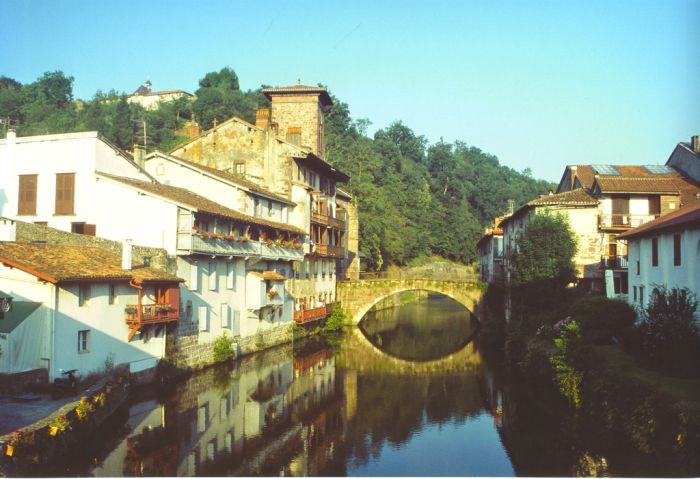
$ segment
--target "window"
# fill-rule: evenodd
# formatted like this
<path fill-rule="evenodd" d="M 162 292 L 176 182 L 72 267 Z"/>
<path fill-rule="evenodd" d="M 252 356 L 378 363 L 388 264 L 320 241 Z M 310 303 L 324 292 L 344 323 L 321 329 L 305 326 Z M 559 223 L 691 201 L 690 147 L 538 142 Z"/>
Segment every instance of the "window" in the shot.
<path fill-rule="evenodd" d="M 199 285 L 199 277 L 198 262 L 195 261 L 190 264 L 190 269 L 189 286 L 190 290 L 194 291 L 198 291 Z"/>
<path fill-rule="evenodd" d="M 56 174 L 56 191 L 55 214 L 58 215 L 70 215 L 74 214 L 74 197 L 75 173 L 63 173 L 61 174 Z"/>
<path fill-rule="evenodd" d="M 235 174 L 240 175 L 244 175 L 245 173 L 245 162 L 239 161 L 238 161 L 234 163 L 235 173 Z"/>
<path fill-rule="evenodd" d="M 37 175 L 19 175 L 18 208 L 18 215 L 36 215 L 37 195 Z"/>
<path fill-rule="evenodd" d="M 651 246 L 652 266 L 654 267 L 658 266 L 658 238 L 652 238 Z"/>
<path fill-rule="evenodd" d="M 636 275 L 640 275 L 640 262 L 638 259 L 636 262 Z"/>
<path fill-rule="evenodd" d="M 636 302 L 637 300 L 637 286 L 633 286 L 633 301 Z"/>
<path fill-rule="evenodd" d="M 268 200 L 268 216 L 272 217 L 271 216 L 273 215 L 272 202 L 273 201 Z"/>
<path fill-rule="evenodd" d="M 112 305 L 115 304 L 116 291 L 115 290 L 116 288 L 114 284 L 109 284 L 108 304 Z"/>
<path fill-rule="evenodd" d="M 208 284 L 209 290 L 214 291 L 218 289 L 217 262 L 209 262 L 208 267 Z"/>
<path fill-rule="evenodd" d="M 91 288 L 89 284 L 80 284 L 79 287 L 78 296 L 79 306 L 82 307 L 89 303 L 90 298 Z"/>
<path fill-rule="evenodd" d="M 96 236 L 96 226 L 93 224 L 87 224 L 84 222 L 72 222 L 71 225 L 71 232 L 74 233 L 87 235 L 92 236 Z"/>
<path fill-rule="evenodd" d="M 227 272 L 226 273 L 226 288 L 229 289 L 234 289 L 235 287 L 235 264 L 232 262 L 228 262 L 226 265 Z"/>
<path fill-rule="evenodd" d="M 198 310 L 198 314 L 199 330 L 202 331 L 208 331 L 209 327 L 208 306 L 199 306 Z"/>
<path fill-rule="evenodd" d="M 90 330 L 79 330 L 78 333 L 78 353 L 84 353 L 89 352 L 89 336 Z"/>
<path fill-rule="evenodd" d="M 639 286 L 639 302 L 643 307 L 644 299 L 644 288 L 643 286 Z"/>
<path fill-rule="evenodd" d="M 679 234 L 674 234 L 673 241 L 674 239 L 674 266 L 681 266 L 681 235 Z"/>
<path fill-rule="evenodd" d="M 286 136 L 286 140 L 290 143 L 297 145 L 301 145 L 301 127 L 288 127 Z"/>
<path fill-rule="evenodd" d="M 231 312 L 230 306 L 226 303 L 222 303 L 220 306 L 220 314 L 221 328 L 231 329 L 231 316 L 230 312 Z"/>

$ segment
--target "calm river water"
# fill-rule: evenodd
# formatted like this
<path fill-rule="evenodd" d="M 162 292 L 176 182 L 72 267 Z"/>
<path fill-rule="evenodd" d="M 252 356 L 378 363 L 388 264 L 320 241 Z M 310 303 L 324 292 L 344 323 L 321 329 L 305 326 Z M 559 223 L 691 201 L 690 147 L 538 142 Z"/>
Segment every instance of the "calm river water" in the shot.
<path fill-rule="evenodd" d="M 526 399 L 516 398 L 506 386 L 498 355 L 481 345 L 476 320 L 462 307 L 449 299 L 432 297 L 417 303 L 368 314 L 359 327 L 332 341 L 316 338 L 248 357 L 231 366 L 211 369 L 138 397 L 105 427 L 105 434 L 64 464 L 50 471 L 50 475 L 141 476 L 315 475 L 331 476 L 437 476 L 590 475 L 599 473 L 644 475 L 644 471 L 617 470 L 604 457 L 577 448 L 544 410 Z"/>

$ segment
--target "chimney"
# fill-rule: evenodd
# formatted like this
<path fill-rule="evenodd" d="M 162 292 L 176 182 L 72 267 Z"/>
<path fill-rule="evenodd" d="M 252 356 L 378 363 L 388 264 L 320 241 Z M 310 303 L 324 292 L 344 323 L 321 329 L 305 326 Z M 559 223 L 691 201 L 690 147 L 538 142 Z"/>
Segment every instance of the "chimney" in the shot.
<path fill-rule="evenodd" d="M 576 177 L 577 171 L 577 166 L 570 166 L 570 182 L 571 180 L 570 186 L 570 190 L 573 190 L 575 186 Z"/>
<path fill-rule="evenodd" d="M 12 242 L 16 241 L 16 226 L 15 222 L 11 220 L 3 217 L 0 221 L 0 241 L 8 242 Z"/>
<path fill-rule="evenodd" d="M 8 129 L 7 133 L 6 134 L 6 142 L 8 146 L 12 145 L 14 146 L 16 142 L 16 133 L 14 129 Z"/>
<path fill-rule="evenodd" d="M 256 126 L 263 129 L 267 129 L 270 125 L 271 113 L 271 109 L 256 109 Z"/>
<path fill-rule="evenodd" d="M 146 155 L 146 151 L 144 147 L 140 145 L 133 145 L 133 157 L 134 161 L 139 167 L 144 168 L 144 159 Z"/>
<path fill-rule="evenodd" d="M 700 140 L 698 135 L 695 135 L 691 137 L 691 147 L 692 151 L 696 153 L 700 153 Z"/>
<path fill-rule="evenodd" d="M 124 239 L 122 246 L 122 263 L 121 268 L 127 270 L 132 270 L 132 245 L 130 239 Z"/>

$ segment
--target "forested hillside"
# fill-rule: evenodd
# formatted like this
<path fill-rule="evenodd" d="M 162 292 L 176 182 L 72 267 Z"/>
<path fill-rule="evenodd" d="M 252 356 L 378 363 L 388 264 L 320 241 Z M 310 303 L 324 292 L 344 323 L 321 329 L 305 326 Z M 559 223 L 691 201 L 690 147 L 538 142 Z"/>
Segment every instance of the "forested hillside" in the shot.
<path fill-rule="evenodd" d="M 399 122 L 368 136 L 366 132 L 369 120 L 350 118 L 348 105 L 334 97 L 334 105 L 329 108 L 326 124 L 326 159 L 351 176 L 350 183 L 344 187 L 355 199 L 360 213 L 360 248 L 369 269 L 381 269 L 390 264 L 403 265 L 430 255 L 436 255 L 466 263 L 473 262 L 477 257 L 475 244 L 488 223 L 507 209 L 509 199 L 513 199 L 517 206 L 548 191 L 553 186 L 545 181 L 532 179 L 527 171 L 521 173 L 500 164 L 497 158 L 463 142 L 430 144 L 425 138 Z M 151 111 L 126 102 L 126 94 L 112 90 L 108 93 L 97 92 L 91 100 L 74 100 L 72 88 L 73 80 L 62 72 L 47 72 L 35 82 L 23 85 L 10 78 L 0 76 L 0 118 L 15 120 L 19 136 L 97 130 L 121 148 L 130 149 L 133 143 L 144 143 L 144 121 L 148 149 L 170 150 L 185 138 L 177 133 L 187 120 L 196 120 L 204 130 L 234 115 L 253 122 L 256 108 L 268 105 L 261 89 L 241 91 L 236 73 L 228 67 L 220 71 L 207 73 L 200 81 L 195 101 L 178 100 Z"/>

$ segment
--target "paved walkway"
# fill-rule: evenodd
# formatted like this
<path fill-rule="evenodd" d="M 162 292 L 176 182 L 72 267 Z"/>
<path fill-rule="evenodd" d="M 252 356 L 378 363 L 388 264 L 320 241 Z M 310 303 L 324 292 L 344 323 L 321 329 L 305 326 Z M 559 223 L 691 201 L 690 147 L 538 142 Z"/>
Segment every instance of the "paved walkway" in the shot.
<path fill-rule="evenodd" d="M 56 400 L 52 400 L 49 394 L 32 394 L 32 396 L 37 396 L 41 399 L 30 401 L 22 401 L 6 396 L 0 396 L 0 436 L 10 433 L 16 430 L 32 424 L 35 422 L 48 416 L 65 404 L 78 400 L 79 396 L 64 397 Z"/>

